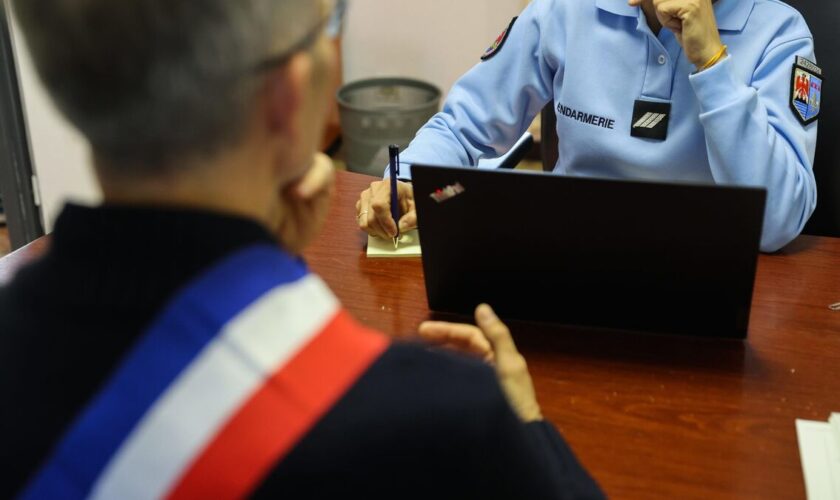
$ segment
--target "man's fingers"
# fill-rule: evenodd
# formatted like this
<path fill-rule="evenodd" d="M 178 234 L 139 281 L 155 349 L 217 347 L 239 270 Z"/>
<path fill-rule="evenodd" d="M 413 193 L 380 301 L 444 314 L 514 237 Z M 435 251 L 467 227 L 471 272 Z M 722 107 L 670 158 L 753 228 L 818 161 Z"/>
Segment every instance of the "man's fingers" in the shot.
<path fill-rule="evenodd" d="M 439 322 L 426 322 L 420 325 L 419 332 L 420 336 L 427 342 L 434 345 L 451 348 L 478 356 L 484 359 L 492 359 L 493 353 L 490 344 L 480 329 L 471 325 Z"/>
<path fill-rule="evenodd" d="M 518 352 L 509 331 L 507 327 L 497 316 L 493 310 L 489 305 L 483 304 L 476 309 L 476 318 L 477 324 L 489 341 L 498 358 L 511 354 L 518 354 Z"/>
<path fill-rule="evenodd" d="M 495 361 L 494 353 L 492 351 L 482 352 L 465 350 L 461 345 L 454 343 L 447 343 L 443 344 L 433 344 L 438 348 L 452 351 L 480 359 L 485 362 L 492 365 Z"/>
<path fill-rule="evenodd" d="M 295 193 L 300 199 L 307 200 L 329 190 L 334 183 L 335 175 L 333 164 L 330 158 L 322 153 L 317 153 L 313 160 L 313 165 L 308 172 L 295 188 Z"/>
<path fill-rule="evenodd" d="M 479 328 L 466 324 L 428 321 L 421 324 L 419 330 L 421 337 L 430 342 L 456 342 L 465 344 L 475 341 L 476 344 L 485 346 L 489 349 L 490 345 Z"/>

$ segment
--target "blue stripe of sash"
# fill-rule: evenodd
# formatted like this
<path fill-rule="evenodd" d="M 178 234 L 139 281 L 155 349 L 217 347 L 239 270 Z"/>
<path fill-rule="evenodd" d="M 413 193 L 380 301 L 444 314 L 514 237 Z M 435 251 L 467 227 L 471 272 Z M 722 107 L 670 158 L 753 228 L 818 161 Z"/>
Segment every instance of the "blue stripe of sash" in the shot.
<path fill-rule="evenodd" d="M 274 246 L 260 245 L 246 249 L 227 258 L 192 282 L 173 299 L 122 362 L 105 386 L 80 415 L 55 449 L 51 457 L 22 494 L 22 499 L 83 498 L 88 496 L 104 469 L 146 413 L 177 378 L 221 331 L 224 326 L 256 300 L 274 288 L 297 281 L 307 275 L 306 267 Z"/>

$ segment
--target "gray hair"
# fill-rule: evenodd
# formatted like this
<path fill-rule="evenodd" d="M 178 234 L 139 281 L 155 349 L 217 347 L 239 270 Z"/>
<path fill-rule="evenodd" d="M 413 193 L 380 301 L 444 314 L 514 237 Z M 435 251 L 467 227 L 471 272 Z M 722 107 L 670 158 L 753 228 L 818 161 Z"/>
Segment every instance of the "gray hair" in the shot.
<path fill-rule="evenodd" d="M 262 59 L 289 47 L 317 22 L 317 3 L 313 0 L 15 0 L 15 7 L 39 73 L 60 110 L 89 140 L 96 155 L 111 167 L 146 170 L 167 166 L 186 157 L 209 157 L 240 139 L 250 112 L 258 80 L 248 74 L 250 69 Z"/>

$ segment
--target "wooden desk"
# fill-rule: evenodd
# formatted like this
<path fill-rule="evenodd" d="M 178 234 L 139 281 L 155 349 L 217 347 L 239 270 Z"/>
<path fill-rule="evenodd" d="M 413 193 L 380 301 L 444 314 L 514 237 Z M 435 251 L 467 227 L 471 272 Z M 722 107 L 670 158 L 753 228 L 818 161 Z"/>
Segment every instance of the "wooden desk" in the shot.
<path fill-rule="evenodd" d="M 801 498 L 805 495 L 794 422 L 798 418 L 826 420 L 831 411 L 840 411 L 840 313 L 829 311 L 829 304 L 840 301 L 840 239 L 802 237 L 779 255 L 760 257 L 749 339 L 745 343 L 651 336 L 516 323 L 511 324 L 516 340 L 529 363 L 545 415 L 560 428 L 579 456 L 612 498 Z M 374 179 L 356 174 L 341 173 L 328 227 L 306 254 L 312 268 L 330 284 L 347 308 L 366 324 L 404 338 L 413 335 L 420 322 L 430 317 L 426 300 L 420 259 L 368 261 L 364 256 L 365 236 L 356 230 L 354 206 L 358 193 Z M 44 250 L 43 240 L 0 261 L 0 281 L 21 263 Z"/>
<path fill-rule="evenodd" d="M 584 463 L 612 498 L 801 498 L 805 495 L 794 422 L 796 418 L 827 420 L 831 411 L 840 411 L 840 313 L 830 311 L 828 305 L 840 301 L 840 239 L 802 237 L 780 255 L 760 257 L 749 339 L 746 343 L 601 332 L 539 325 L 511 324 L 516 340 L 528 360 L 545 415 L 560 428 Z M 306 254 L 312 268 L 325 279 L 348 309 L 368 325 L 401 336 L 412 336 L 420 322 L 429 318 L 420 259 L 368 261 L 364 255 L 366 237 L 356 229 L 355 204 L 359 192 L 374 179 L 346 173 L 341 178 L 328 229 Z"/>

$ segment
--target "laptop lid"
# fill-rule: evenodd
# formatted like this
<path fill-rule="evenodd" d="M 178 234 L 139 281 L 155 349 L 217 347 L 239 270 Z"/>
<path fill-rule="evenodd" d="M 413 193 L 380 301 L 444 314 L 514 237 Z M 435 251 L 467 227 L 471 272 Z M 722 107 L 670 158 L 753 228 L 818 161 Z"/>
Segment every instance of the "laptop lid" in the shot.
<path fill-rule="evenodd" d="M 662 333 L 734 338 L 746 338 L 766 199 L 765 189 L 754 188 L 578 178 L 539 173 L 414 165 L 412 171 L 429 307 L 434 311 L 470 314 L 482 301 L 490 304 L 505 318 Z"/>

